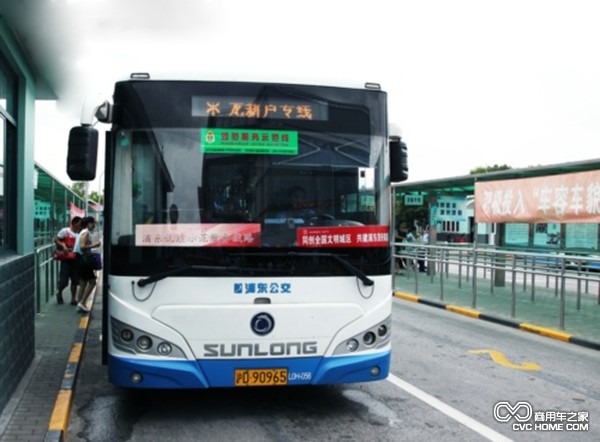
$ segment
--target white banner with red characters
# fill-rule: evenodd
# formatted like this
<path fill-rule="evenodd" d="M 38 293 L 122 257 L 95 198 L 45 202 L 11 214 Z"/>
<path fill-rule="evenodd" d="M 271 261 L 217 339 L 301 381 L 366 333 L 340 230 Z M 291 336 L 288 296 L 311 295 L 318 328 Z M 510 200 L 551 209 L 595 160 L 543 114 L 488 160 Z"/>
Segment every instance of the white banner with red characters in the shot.
<path fill-rule="evenodd" d="M 259 247 L 261 224 L 143 224 L 136 225 L 135 240 L 136 246 L 147 246 L 154 247 L 158 246 L 181 247 Z"/>
<path fill-rule="evenodd" d="M 475 220 L 479 223 L 600 223 L 600 170 L 502 181 L 475 182 Z"/>
<path fill-rule="evenodd" d="M 389 226 L 351 226 L 329 227 L 319 227 L 297 228 L 297 241 L 298 247 L 315 247 L 319 248 L 340 247 L 389 247 Z"/>

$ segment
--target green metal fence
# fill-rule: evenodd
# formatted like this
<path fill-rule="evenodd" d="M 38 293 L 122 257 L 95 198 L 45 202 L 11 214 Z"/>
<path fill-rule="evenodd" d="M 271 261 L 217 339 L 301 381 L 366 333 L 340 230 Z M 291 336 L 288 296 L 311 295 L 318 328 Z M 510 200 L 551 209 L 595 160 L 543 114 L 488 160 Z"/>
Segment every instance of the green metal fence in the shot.
<path fill-rule="evenodd" d="M 432 300 L 493 314 L 512 319 L 581 334 L 600 341 L 600 257 L 596 255 L 578 255 L 562 253 L 538 253 L 510 251 L 499 248 L 480 248 L 470 244 L 425 245 L 414 243 L 395 243 L 395 258 L 399 268 L 395 281 L 396 289 Z"/>

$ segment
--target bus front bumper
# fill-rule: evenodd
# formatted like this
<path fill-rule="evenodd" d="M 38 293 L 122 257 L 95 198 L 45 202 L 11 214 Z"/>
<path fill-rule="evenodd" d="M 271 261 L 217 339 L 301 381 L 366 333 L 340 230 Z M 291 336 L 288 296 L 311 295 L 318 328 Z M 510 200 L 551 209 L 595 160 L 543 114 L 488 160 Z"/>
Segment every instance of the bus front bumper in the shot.
<path fill-rule="evenodd" d="M 126 358 L 114 356 L 109 356 L 109 379 L 113 384 L 129 388 L 169 389 L 188 388 L 235 387 L 235 370 L 270 369 L 287 369 L 287 381 L 284 385 L 319 385 L 374 381 L 385 379 L 388 375 L 391 355 L 389 350 L 381 353 L 357 356 L 317 357 L 282 359 L 255 359 L 176 361 Z"/>

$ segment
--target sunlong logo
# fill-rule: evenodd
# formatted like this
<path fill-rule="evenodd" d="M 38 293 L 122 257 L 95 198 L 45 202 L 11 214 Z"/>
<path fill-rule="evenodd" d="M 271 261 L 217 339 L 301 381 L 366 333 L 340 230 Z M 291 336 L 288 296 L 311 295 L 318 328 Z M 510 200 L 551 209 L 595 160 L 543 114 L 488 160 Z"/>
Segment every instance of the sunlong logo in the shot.
<path fill-rule="evenodd" d="M 266 343 L 252 343 L 204 344 L 204 357 L 211 358 L 254 357 L 255 356 L 298 356 L 315 355 L 318 351 L 318 345 L 316 341 L 307 341 L 303 342 L 277 342 L 268 344 Z"/>
<path fill-rule="evenodd" d="M 250 326 L 254 333 L 260 336 L 264 336 L 270 333 L 274 329 L 275 323 L 274 318 L 270 314 L 262 312 L 256 315 L 251 319 Z"/>

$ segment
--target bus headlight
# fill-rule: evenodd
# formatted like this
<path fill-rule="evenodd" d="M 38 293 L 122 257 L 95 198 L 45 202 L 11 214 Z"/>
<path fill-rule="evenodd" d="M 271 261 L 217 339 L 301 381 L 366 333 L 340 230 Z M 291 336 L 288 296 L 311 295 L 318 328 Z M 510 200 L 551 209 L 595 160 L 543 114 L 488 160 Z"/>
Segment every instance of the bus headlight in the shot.
<path fill-rule="evenodd" d="M 139 348 L 144 351 L 148 350 L 152 345 L 152 340 L 147 336 L 143 335 L 138 338 L 137 343 L 138 348 Z"/>
<path fill-rule="evenodd" d="M 120 335 L 122 340 L 126 342 L 128 342 L 132 340 L 134 336 L 133 332 L 129 329 L 123 329 Z"/>
<path fill-rule="evenodd" d="M 368 332 L 363 335 L 363 341 L 365 345 L 370 346 L 374 344 L 376 340 L 376 337 L 374 333 L 372 332 Z"/>
<path fill-rule="evenodd" d="M 372 351 L 375 349 L 381 349 L 390 345 L 391 335 L 391 315 L 375 324 L 352 336 L 348 337 L 337 345 L 332 355 L 340 355 L 357 352 Z"/>
<path fill-rule="evenodd" d="M 114 347 L 119 350 L 133 355 L 142 353 L 146 356 L 153 356 L 185 359 L 186 355 L 180 347 L 164 338 L 150 333 L 120 321 L 113 317 L 110 318 L 111 342 Z"/>

